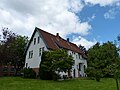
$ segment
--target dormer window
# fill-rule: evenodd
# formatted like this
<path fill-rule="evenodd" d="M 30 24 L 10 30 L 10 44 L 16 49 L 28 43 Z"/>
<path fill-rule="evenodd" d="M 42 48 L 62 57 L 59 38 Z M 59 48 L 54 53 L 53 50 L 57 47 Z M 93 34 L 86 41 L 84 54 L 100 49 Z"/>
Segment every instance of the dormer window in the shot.
<path fill-rule="evenodd" d="M 36 43 L 36 38 L 34 38 L 34 46 Z"/>

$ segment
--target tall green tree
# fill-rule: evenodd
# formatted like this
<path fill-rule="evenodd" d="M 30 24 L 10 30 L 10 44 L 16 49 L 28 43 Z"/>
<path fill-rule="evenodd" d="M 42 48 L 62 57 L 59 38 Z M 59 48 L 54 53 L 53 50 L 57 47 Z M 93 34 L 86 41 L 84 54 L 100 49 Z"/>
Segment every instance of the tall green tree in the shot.
<path fill-rule="evenodd" d="M 88 68 L 87 70 L 88 76 L 95 77 L 97 81 L 98 80 L 99 82 L 100 78 L 101 77 L 113 77 L 115 73 L 117 67 L 119 63 L 119 59 L 118 48 L 113 43 L 108 41 L 107 43 L 104 43 L 101 45 L 98 43 L 93 46 L 93 47 L 88 50 Z"/>
<path fill-rule="evenodd" d="M 24 55 L 25 47 L 28 41 L 28 38 L 24 36 L 18 35 L 14 33 L 7 28 L 2 28 L 2 33 L 0 41 L 0 64 L 2 65 L 6 65 L 10 64 L 14 66 L 15 67 L 16 75 L 19 68 L 20 70 L 24 65 L 25 56 Z"/>
<path fill-rule="evenodd" d="M 67 51 L 66 51 L 62 49 L 58 50 L 45 52 L 43 52 L 42 56 L 42 60 L 40 66 L 40 77 L 43 79 L 47 78 L 45 76 L 48 75 L 51 77 L 48 77 L 53 79 L 54 77 L 54 75 L 58 75 L 59 77 L 59 73 L 62 72 L 67 72 L 72 68 L 73 62 L 73 57 L 67 54 Z M 43 76 L 44 73 L 44 77 Z"/>

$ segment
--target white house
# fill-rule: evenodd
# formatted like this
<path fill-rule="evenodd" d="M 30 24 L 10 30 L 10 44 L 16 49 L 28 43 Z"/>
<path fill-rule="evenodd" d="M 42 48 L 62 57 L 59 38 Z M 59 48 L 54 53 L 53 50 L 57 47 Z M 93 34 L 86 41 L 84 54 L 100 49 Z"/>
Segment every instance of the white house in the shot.
<path fill-rule="evenodd" d="M 69 43 L 69 39 L 65 40 L 59 36 L 59 33 L 58 33 L 55 35 L 51 34 L 36 27 L 34 31 L 30 40 L 26 49 L 25 67 L 27 67 L 28 69 L 28 67 L 33 69 L 38 75 L 39 70 L 39 66 L 41 61 L 42 52 L 45 51 L 52 50 L 61 49 L 59 48 L 66 49 L 68 52 L 68 54 L 73 56 L 74 60 L 74 66 L 72 68 L 71 72 L 65 74 L 69 75 L 67 76 L 78 77 L 83 77 L 85 76 L 84 69 L 87 68 L 87 62 L 85 58 L 84 59 L 85 55 L 80 49 L 77 45 L 70 42 Z"/>

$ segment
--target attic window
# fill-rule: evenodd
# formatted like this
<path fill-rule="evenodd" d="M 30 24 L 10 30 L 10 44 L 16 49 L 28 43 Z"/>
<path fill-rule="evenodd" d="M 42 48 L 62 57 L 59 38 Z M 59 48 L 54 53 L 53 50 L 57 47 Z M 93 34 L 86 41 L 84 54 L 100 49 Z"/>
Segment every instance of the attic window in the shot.
<path fill-rule="evenodd" d="M 34 46 L 36 43 L 36 38 L 34 38 Z"/>
<path fill-rule="evenodd" d="M 40 37 L 38 35 L 38 44 L 40 41 Z"/>
<path fill-rule="evenodd" d="M 44 47 L 42 47 L 42 52 L 44 52 Z"/>

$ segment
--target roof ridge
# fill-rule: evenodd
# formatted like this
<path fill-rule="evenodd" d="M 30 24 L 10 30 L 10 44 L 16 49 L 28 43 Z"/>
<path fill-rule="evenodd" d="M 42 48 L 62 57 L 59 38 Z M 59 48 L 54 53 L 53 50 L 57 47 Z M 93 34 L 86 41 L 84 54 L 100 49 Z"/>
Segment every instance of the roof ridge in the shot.
<path fill-rule="evenodd" d="M 55 37 L 57 36 L 44 30 L 36 27 L 37 29 L 43 31 L 43 32 L 53 36 Z"/>

